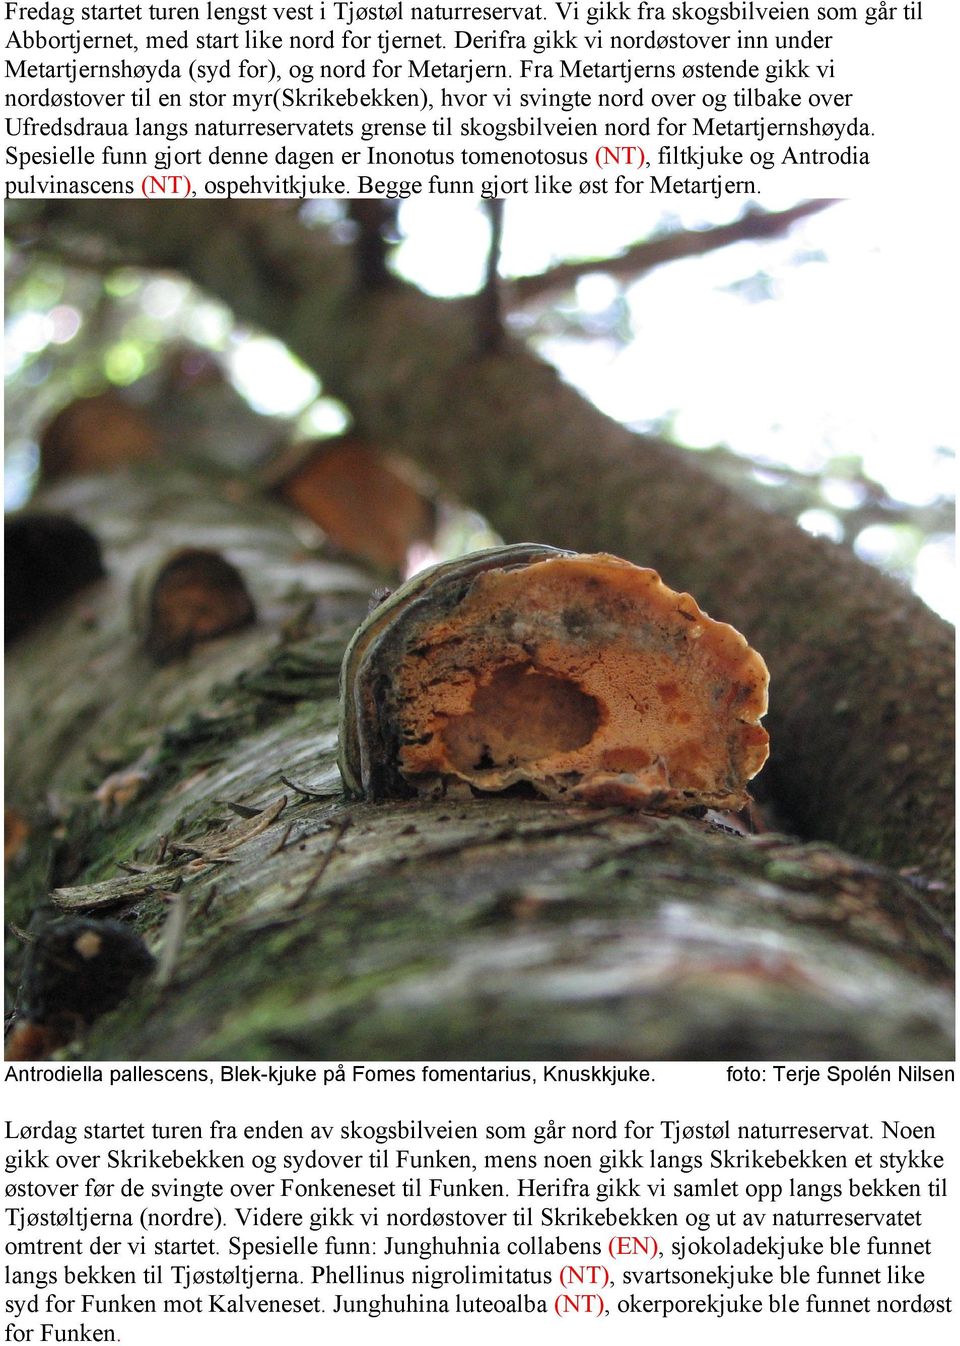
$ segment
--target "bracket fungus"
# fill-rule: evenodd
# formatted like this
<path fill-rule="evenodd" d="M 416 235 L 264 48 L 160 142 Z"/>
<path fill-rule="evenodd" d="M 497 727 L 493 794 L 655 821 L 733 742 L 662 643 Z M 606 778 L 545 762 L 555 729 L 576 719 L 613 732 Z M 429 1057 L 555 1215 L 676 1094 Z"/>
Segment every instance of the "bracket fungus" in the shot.
<path fill-rule="evenodd" d="M 75 400 L 62 409 L 44 428 L 40 437 L 40 455 L 41 475 L 44 482 L 74 474 L 110 471 L 130 463 L 152 460 L 160 454 L 158 433 L 143 411 L 112 391 Z"/>
<path fill-rule="evenodd" d="M 347 648 L 341 678 L 340 769 L 348 792 L 376 799 L 446 791 L 499 792 L 520 785 L 548 798 L 627 806 L 659 812 L 680 812 L 696 807 L 737 808 L 747 802 L 746 783 L 761 769 L 768 755 L 768 735 L 758 722 L 767 709 L 767 668 L 735 628 L 707 617 L 688 594 L 673 592 L 655 572 L 609 555 L 580 555 L 530 543 L 478 552 L 420 573 L 373 611 Z"/>
<path fill-rule="evenodd" d="M 85 1027 L 122 1002 L 135 982 L 151 971 L 155 962 L 141 936 L 128 926 L 118 921 L 72 916 L 48 921 L 30 930 L 17 1018 L 5 1045 L 5 1060 L 42 1060 L 74 1039 Z"/>
<path fill-rule="evenodd" d="M 411 545 L 430 541 L 436 530 L 436 507 L 429 482 L 408 462 L 386 454 L 373 445 L 350 435 L 291 449 L 274 469 L 281 498 L 319 526 L 335 546 L 347 555 L 360 558 L 388 575 L 403 574 Z"/>
<path fill-rule="evenodd" d="M 255 620 L 255 608 L 243 578 L 238 569 L 217 552 L 199 548 L 184 548 L 149 566 L 137 576 L 133 591 L 133 625 L 142 637 L 146 650 L 156 663 L 164 664 L 185 656 L 197 643 L 244 627 Z"/>
<path fill-rule="evenodd" d="M 4 630 L 7 643 L 25 633 L 67 599 L 105 575 L 100 545 L 93 533 L 71 516 L 30 510 L 9 517 L 5 523 Z"/>

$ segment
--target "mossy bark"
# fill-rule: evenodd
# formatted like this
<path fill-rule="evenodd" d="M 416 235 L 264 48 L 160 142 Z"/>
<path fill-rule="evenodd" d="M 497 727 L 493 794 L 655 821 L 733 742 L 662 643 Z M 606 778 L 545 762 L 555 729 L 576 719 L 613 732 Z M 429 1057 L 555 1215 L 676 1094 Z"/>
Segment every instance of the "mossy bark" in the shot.
<path fill-rule="evenodd" d="M 366 605 L 368 582 L 355 571 L 305 555 L 287 514 L 218 477 L 140 468 L 114 477 L 73 481 L 48 492 L 43 503 L 79 516 L 103 541 L 109 575 L 15 644 L 8 659 L 8 796 L 32 827 L 27 853 L 11 875 L 10 898 L 17 920 L 37 927 L 67 910 L 132 921 L 158 954 L 162 971 L 72 1049 L 86 1058 L 947 1059 L 953 1054 L 949 934 L 915 884 L 824 844 L 803 845 L 774 835 L 740 836 L 711 823 L 504 798 L 459 802 L 364 804 L 342 799 L 336 766 L 337 674 L 341 651 Z M 132 575 L 159 553 L 185 542 L 220 548 L 246 575 L 259 611 L 257 625 L 197 646 L 184 661 L 157 668 L 146 658 L 129 623 Z M 94 797 L 107 771 L 138 762 L 139 794 Z M 286 804 L 262 830 L 230 808 L 275 808 Z"/>
<path fill-rule="evenodd" d="M 953 639 L 949 628 L 899 585 L 832 544 L 809 537 L 784 518 L 765 512 L 720 485 L 676 447 L 632 434 L 599 413 L 531 353 L 511 344 L 495 355 L 481 354 L 473 301 L 439 301 L 400 284 L 360 295 L 350 252 L 279 203 L 88 203 L 17 203 L 9 212 L 14 233 L 36 244 L 180 270 L 231 304 L 240 316 L 282 336 L 349 406 L 363 434 L 413 456 L 436 473 L 446 488 L 485 513 L 508 541 L 533 540 L 584 550 L 607 550 L 660 570 L 668 585 L 689 590 L 714 617 L 734 623 L 765 656 L 772 674 L 770 729 L 775 751 L 762 783 L 793 827 L 894 867 L 914 868 L 950 887 L 954 863 Z M 930 892 L 945 911 L 949 898 Z"/>

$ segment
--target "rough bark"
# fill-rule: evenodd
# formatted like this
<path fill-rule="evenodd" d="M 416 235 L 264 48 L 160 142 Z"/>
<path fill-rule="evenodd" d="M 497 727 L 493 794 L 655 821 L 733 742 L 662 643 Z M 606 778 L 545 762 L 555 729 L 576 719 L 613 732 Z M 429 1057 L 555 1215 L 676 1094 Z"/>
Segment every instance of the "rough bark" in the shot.
<path fill-rule="evenodd" d="M 104 542 L 108 576 L 11 647 L 8 671 L 8 799 L 32 824 L 27 854 L 9 885 L 15 918 L 24 925 L 39 898 L 33 928 L 63 909 L 132 920 L 159 953 L 161 975 L 93 1029 L 76 1053 L 91 1058 L 278 1058 L 947 1059 L 952 1055 L 949 935 L 914 884 L 822 844 L 804 846 L 773 835 L 742 837 L 707 823 L 504 798 L 466 803 L 352 803 L 340 798 L 336 765 L 336 678 L 341 650 L 366 601 L 367 581 L 353 570 L 304 556 L 289 516 L 253 495 L 237 501 L 235 482 L 139 467 L 117 477 L 75 480 L 50 489 L 42 503 L 80 517 Z M 256 626 L 196 647 L 184 661 L 157 668 L 144 655 L 129 625 L 131 576 L 172 545 L 219 547 L 246 573 L 261 616 Z M 145 779 L 136 799 L 97 790 L 107 772 L 135 761 Z M 260 831 L 224 803 L 276 807 L 285 795 L 283 811 Z"/>
<path fill-rule="evenodd" d="M 659 569 L 671 587 L 689 589 L 714 617 L 733 622 L 766 657 L 772 673 L 772 708 L 768 722 L 775 748 L 765 779 L 783 813 L 803 835 L 834 841 L 863 856 L 953 881 L 953 644 L 951 630 L 896 582 L 725 489 L 674 446 L 631 434 L 598 412 L 528 351 L 512 346 L 495 355 L 480 355 L 473 301 L 435 301 L 404 285 L 359 295 L 348 251 L 300 224 L 291 209 L 265 203 L 113 204 L 108 212 L 96 204 L 58 202 L 17 206 L 11 215 L 16 236 L 88 261 L 121 259 L 180 270 L 231 304 L 240 316 L 282 336 L 350 408 L 362 433 L 413 456 L 437 474 L 446 488 L 485 513 L 507 540 L 537 540 L 585 550 L 605 549 Z"/>

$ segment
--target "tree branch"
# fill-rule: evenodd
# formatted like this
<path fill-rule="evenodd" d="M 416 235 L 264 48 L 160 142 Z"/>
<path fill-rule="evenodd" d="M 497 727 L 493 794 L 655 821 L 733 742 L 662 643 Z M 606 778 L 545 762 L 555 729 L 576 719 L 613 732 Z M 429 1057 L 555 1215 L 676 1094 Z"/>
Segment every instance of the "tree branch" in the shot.
<path fill-rule="evenodd" d="M 348 212 L 351 220 L 357 225 L 358 235 L 355 242 L 357 275 L 361 288 L 371 291 L 389 286 L 395 279 L 388 266 L 388 244 L 385 231 L 394 225 L 396 220 L 396 203 L 380 199 L 357 199 L 349 201 Z"/>
<path fill-rule="evenodd" d="M 485 203 L 490 226 L 490 236 L 487 254 L 484 283 L 477 296 L 478 314 L 479 349 L 483 354 L 494 354 L 502 349 L 505 335 L 503 323 L 501 283 L 499 272 L 502 238 L 504 202 L 498 198 Z"/>
<path fill-rule="evenodd" d="M 570 289 L 581 277 L 599 272 L 625 280 L 633 280 L 663 264 L 707 253 L 742 241 L 771 239 L 785 234 L 799 220 L 822 211 L 837 203 L 832 199 L 814 199 L 780 212 L 750 210 L 733 223 L 701 230 L 683 230 L 670 233 L 636 245 L 618 256 L 564 263 L 537 274 L 511 279 L 506 286 L 509 300 L 517 307 L 559 290 Z"/>

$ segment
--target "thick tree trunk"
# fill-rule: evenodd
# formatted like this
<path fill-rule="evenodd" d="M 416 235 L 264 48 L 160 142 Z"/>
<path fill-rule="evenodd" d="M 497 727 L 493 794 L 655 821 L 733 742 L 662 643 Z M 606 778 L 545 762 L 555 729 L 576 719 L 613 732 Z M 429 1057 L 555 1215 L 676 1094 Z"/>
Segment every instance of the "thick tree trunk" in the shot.
<path fill-rule="evenodd" d="M 947 1059 L 952 1055 L 948 936 L 918 890 L 901 878 L 821 844 L 803 846 L 773 835 L 742 837 L 707 823 L 504 798 L 470 802 L 359 804 L 341 799 L 336 765 L 337 671 L 344 642 L 365 608 L 367 582 L 353 570 L 304 557 L 289 517 L 260 498 L 230 502 L 233 486 L 180 471 L 144 468 L 110 478 L 72 480 L 48 492 L 43 503 L 78 516 L 104 541 L 109 574 L 14 645 L 8 665 L 8 799 L 32 825 L 27 855 L 11 879 L 11 901 L 21 924 L 40 898 L 31 933 L 62 911 L 134 921 L 159 954 L 160 976 L 93 1028 L 79 1052 L 91 1058 L 828 1058 Z M 261 614 L 257 625 L 196 647 L 186 660 L 156 668 L 142 652 L 128 620 L 131 576 L 161 552 L 184 542 L 222 549 L 246 575 Z M 125 803 L 120 787 L 94 794 L 109 769 L 139 761 L 141 794 Z M 285 796 L 282 812 L 239 821 L 225 801 L 275 811 Z M 316 596 L 308 627 L 303 601 Z"/>
<path fill-rule="evenodd" d="M 763 779 L 783 813 L 803 835 L 834 841 L 861 855 L 953 882 L 953 646 L 951 630 L 903 588 L 842 551 L 723 489 L 677 448 L 631 434 L 596 411 L 540 361 L 520 348 L 479 355 L 475 303 L 435 301 L 402 284 L 360 295 L 347 249 L 304 227 L 290 209 L 271 203 L 110 204 L 56 203 L 17 204 L 12 223 L 19 238 L 91 255 L 179 269 L 231 304 L 239 315 L 281 335 L 349 406 L 361 430 L 432 468 L 446 488 L 485 513 L 507 540 L 537 540 L 584 550 L 605 549 L 659 569 L 671 587 L 689 589 L 713 616 L 736 624 L 767 659 L 772 675 L 770 727 L 774 754 Z"/>

